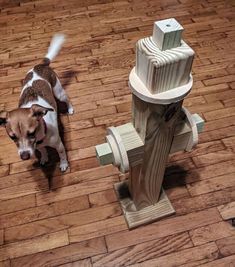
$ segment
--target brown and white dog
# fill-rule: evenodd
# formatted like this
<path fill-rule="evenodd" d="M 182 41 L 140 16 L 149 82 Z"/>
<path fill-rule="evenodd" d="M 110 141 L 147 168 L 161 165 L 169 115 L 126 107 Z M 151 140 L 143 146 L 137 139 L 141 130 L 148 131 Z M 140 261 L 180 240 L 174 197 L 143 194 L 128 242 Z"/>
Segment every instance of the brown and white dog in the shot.
<path fill-rule="evenodd" d="M 16 109 L 9 112 L 0 113 L 0 125 L 5 125 L 6 130 L 10 138 L 14 141 L 18 148 L 18 152 L 22 160 L 27 160 L 34 156 L 36 148 L 41 154 L 40 164 L 45 164 L 48 160 L 46 145 L 56 149 L 60 158 L 60 167 L 61 171 L 65 171 L 68 167 L 67 157 L 64 146 L 59 135 L 57 116 L 57 107 L 55 98 L 66 103 L 68 107 L 68 111 L 71 115 L 73 112 L 73 108 L 56 74 L 49 66 L 50 63 L 58 53 L 64 42 L 64 35 L 56 34 L 52 40 L 47 54 L 41 64 L 37 65 L 27 73 L 19 101 L 19 107 Z"/>

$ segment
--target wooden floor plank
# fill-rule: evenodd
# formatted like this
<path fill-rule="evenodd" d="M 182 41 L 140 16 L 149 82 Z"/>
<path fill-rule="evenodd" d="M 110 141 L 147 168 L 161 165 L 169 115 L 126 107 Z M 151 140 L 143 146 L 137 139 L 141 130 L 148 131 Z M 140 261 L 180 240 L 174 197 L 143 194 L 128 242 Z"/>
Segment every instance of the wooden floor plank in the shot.
<path fill-rule="evenodd" d="M 222 150 L 224 151 L 219 151 L 214 153 L 214 152 L 206 154 L 207 155 L 202 155 L 193 157 L 193 160 L 196 165 L 196 166 L 200 167 L 208 165 L 213 164 L 220 162 L 231 160 L 234 160 L 234 154 L 232 151 L 228 150 Z"/>
<path fill-rule="evenodd" d="M 51 233 L 55 232 L 55 231 L 67 229 L 74 226 L 78 226 L 95 222 L 118 216 L 122 213 L 118 203 L 108 204 L 108 205 L 95 208 L 78 211 L 58 216 L 40 220 L 20 225 L 9 227 L 11 222 L 6 221 L 4 225 L 5 229 L 6 238 L 8 242 L 13 242 L 17 240 L 25 240 L 34 237 Z"/>
<path fill-rule="evenodd" d="M 92 264 L 90 259 L 88 257 L 87 259 L 76 261 L 75 261 L 68 263 L 60 265 L 58 266 L 63 267 L 92 267 Z"/>
<path fill-rule="evenodd" d="M 235 254 L 235 235 L 233 235 L 229 237 L 226 237 L 217 241 L 216 243 L 219 249 L 221 254 L 224 256 L 229 256 Z"/>
<path fill-rule="evenodd" d="M 92 257 L 92 262 L 94 267 L 103 266 L 117 266 L 129 265 L 148 260 L 152 258 L 158 257 L 188 248 L 193 247 L 190 239 L 188 233 L 182 233 L 180 234 L 172 235 L 166 238 L 162 238 L 151 241 L 146 242 L 133 246 L 108 253 Z"/>
<path fill-rule="evenodd" d="M 179 252 L 157 258 L 140 263 L 134 264 L 129 266 L 136 267 L 159 266 L 163 267 L 180 266 L 197 266 L 200 264 L 206 263 L 212 261 L 213 261 L 219 258 L 219 252 L 217 247 L 214 243 L 210 243 L 208 244 L 196 247 L 189 249 L 183 250 Z"/>
<path fill-rule="evenodd" d="M 27 240 L 22 242 L 18 242 L 2 246 L 0 249 L 0 260 L 5 260 L 9 258 L 15 258 L 40 252 L 55 248 L 64 246 L 69 244 L 68 236 L 67 231 L 61 231 L 54 233 L 38 237 L 37 237 L 31 240 Z"/>
<path fill-rule="evenodd" d="M 104 205 L 108 203 L 111 203 L 117 201 L 117 197 L 115 192 L 114 189 L 110 189 L 99 192 L 90 194 L 89 195 L 89 202 L 92 208 L 93 207 Z"/>
<path fill-rule="evenodd" d="M 203 267 L 224 267 L 231 266 L 231 267 L 235 266 L 234 261 L 235 263 L 235 255 L 234 255 L 220 259 L 216 260 L 212 262 L 200 265 L 198 266 Z"/>
<path fill-rule="evenodd" d="M 68 232 L 70 243 L 79 242 L 85 240 L 91 239 L 93 238 L 102 236 L 115 233 L 127 229 L 127 226 L 125 220 L 122 215 L 121 217 L 117 217 L 110 219 L 104 220 L 97 222 L 89 224 L 68 228 Z"/>
<path fill-rule="evenodd" d="M 0 244 L 1 246 L 4 242 L 4 231 L 2 230 L 0 230 Z"/>
<path fill-rule="evenodd" d="M 235 164 L 234 166 L 235 161 L 233 160 L 228 160 L 230 161 L 225 161 L 213 164 L 203 167 L 195 169 L 190 170 L 187 176 L 187 183 L 190 183 L 202 180 L 204 180 L 226 174 L 233 173 L 235 170 Z"/>
<path fill-rule="evenodd" d="M 48 204 L 53 202 L 67 199 L 72 198 L 79 196 L 93 193 L 101 191 L 112 188 L 114 183 L 119 181 L 119 179 L 117 175 L 112 175 L 114 176 L 107 177 L 92 181 L 87 181 L 73 185 L 70 185 L 54 191 L 44 193 L 40 193 L 36 194 L 36 198 L 37 204 L 38 205 Z"/>
<path fill-rule="evenodd" d="M 0 219 L 2 214 L 10 213 L 19 211 L 20 210 L 24 210 L 30 208 L 35 207 L 36 203 L 36 198 L 35 194 L 33 194 L 24 196 L 18 198 L 8 199 L 4 201 L 1 201 L 0 210 Z"/>
<path fill-rule="evenodd" d="M 202 227 L 192 230 L 189 233 L 191 238 L 195 246 L 201 245 L 209 242 L 214 241 L 227 237 L 235 235 L 235 233 L 234 229 L 231 224 L 230 224 L 226 222 L 220 222 L 218 223 L 217 223 Z"/>
<path fill-rule="evenodd" d="M 1 261 L 0 264 L 1 267 L 10 267 L 10 260 L 5 260 L 7 261 Z"/>
<path fill-rule="evenodd" d="M 41 267 L 46 266 L 59 266 L 59 265 L 79 260 L 83 259 L 100 254 L 107 252 L 106 248 L 104 238 L 97 238 L 93 239 L 79 243 L 75 243 L 64 247 L 52 249 L 47 251 L 22 257 L 16 258 L 11 261 L 13 267 L 26 266 L 24 267 L 35 266 Z"/>
<path fill-rule="evenodd" d="M 52 186 L 53 190 L 54 189 L 71 185 L 79 183 L 86 182 L 102 178 L 106 178 L 105 177 L 119 174 L 118 169 L 111 165 L 106 165 L 108 166 L 100 166 L 96 168 L 69 173 L 66 174 L 53 177 Z"/>
<path fill-rule="evenodd" d="M 235 190 L 234 192 L 235 187 L 230 187 L 217 191 L 215 191 L 204 194 L 197 195 L 193 197 L 189 196 L 184 197 L 175 199 L 173 197 L 172 202 L 173 206 L 175 209 L 177 214 L 180 215 L 186 214 L 190 212 L 193 212 L 209 208 L 210 207 L 216 207 L 219 205 L 225 205 L 235 199 Z"/>
<path fill-rule="evenodd" d="M 52 205 L 44 205 L 37 207 L 30 208 L 15 212 L 2 215 L 0 218 L 1 226 L 5 228 L 6 228 L 18 225 L 25 224 L 35 221 L 53 217 L 81 210 L 85 210 L 85 209 L 89 208 L 89 204 L 87 196 L 80 196 L 80 197 L 64 200 L 53 203 L 50 204 Z"/>
<path fill-rule="evenodd" d="M 182 232 L 186 230 L 190 230 L 201 225 L 202 226 L 221 221 L 221 218 L 216 209 L 209 209 L 211 210 L 202 211 L 194 213 L 190 213 L 186 215 L 172 218 L 149 225 L 145 227 L 140 228 L 130 231 L 123 231 L 119 233 L 115 233 L 107 236 L 106 237 L 107 246 L 109 251 L 113 251 L 121 248 L 126 247 L 146 241 Z"/>
<path fill-rule="evenodd" d="M 223 175 L 202 181 L 197 182 L 190 184 L 187 185 L 189 191 L 192 196 L 203 194 L 214 191 L 222 189 L 229 187 L 234 187 L 235 185 L 235 178 L 234 173 L 229 174 Z"/>

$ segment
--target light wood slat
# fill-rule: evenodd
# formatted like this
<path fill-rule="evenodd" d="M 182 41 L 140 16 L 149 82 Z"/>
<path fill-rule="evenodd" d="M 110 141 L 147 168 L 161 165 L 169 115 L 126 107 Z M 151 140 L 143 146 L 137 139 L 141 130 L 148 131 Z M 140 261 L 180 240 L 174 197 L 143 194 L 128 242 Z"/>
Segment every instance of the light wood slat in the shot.
<path fill-rule="evenodd" d="M 235 219 L 235 201 L 224 205 L 219 206 L 218 209 L 221 215 L 224 220 Z"/>
<path fill-rule="evenodd" d="M 115 189 L 116 193 L 121 205 L 123 213 L 125 217 L 127 224 L 130 229 L 133 228 L 158 220 L 171 215 L 175 213 L 175 211 L 164 190 L 161 191 L 160 196 L 157 203 L 153 204 L 154 205 L 149 205 L 139 210 L 137 210 L 136 206 L 132 198 L 131 199 L 128 193 L 127 193 L 125 197 L 125 191 L 128 187 L 128 183 L 124 182 L 120 182 L 122 183 L 116 183 L 115 185 Z"/>

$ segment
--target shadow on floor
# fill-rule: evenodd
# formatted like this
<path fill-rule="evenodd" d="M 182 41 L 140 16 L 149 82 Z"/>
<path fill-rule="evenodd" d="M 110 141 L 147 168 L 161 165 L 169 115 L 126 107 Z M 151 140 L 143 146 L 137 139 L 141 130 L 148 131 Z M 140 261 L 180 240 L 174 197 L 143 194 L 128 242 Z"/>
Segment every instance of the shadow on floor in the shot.
<path fill-rule="evenodd" d="M 189 174 L 189 171 L 185 170 L 182 166 L 178 165 L 171 165 L 173 166 L 169 166 L 166 168 L 163 183 L 163 187 L 164 189 L 168 189 L 181 186 L 185 186 L 186 184 L 186 178 Z"/>

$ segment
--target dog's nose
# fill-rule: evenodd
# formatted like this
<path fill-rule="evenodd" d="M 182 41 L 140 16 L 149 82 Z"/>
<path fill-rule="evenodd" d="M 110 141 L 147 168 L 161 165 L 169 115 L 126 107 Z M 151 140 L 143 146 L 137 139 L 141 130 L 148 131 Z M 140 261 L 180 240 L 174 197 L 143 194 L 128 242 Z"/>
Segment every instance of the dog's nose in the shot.
<path fill-rule="evenodd" d="M 30 159 L 30 153 L 27 151 L 22 151 L 24 152 L 20 153 L 20 156 L 22 160 L 26 160 Z"/>

